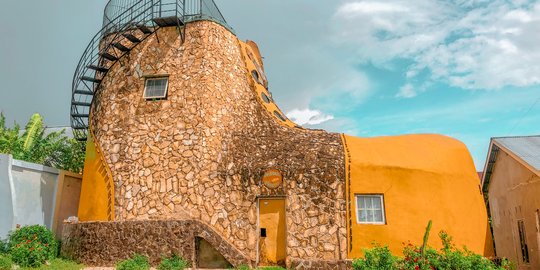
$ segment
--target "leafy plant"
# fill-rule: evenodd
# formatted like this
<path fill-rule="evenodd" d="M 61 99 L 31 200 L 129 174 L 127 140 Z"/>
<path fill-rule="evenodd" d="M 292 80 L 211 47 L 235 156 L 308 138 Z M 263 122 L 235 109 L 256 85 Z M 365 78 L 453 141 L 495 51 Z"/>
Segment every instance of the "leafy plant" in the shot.
<path fill-rule="evenodd" d="M 182 270 L 188 267 L 189 263 L 181 257 L 180 257 L 175 254 L 168 258 L 163 258 L 158 267 L 158 270 Z"/>
<path fill-rule="evenodd" d="M 8 250 L 7 241 L 0 239 L 0 255 L 8 252 Z"/>
<path fill-rule="evenodd" d="M 58 244 L 54 237 L 53 233 L 43 226 L 37 225 L 33 225 L 31 226 L 25 226 L 12 231 L 9 236 L 9 241 L 8 248 L 14 263 L 24 267 L 37 267 L 49 260 L 56 258 L 58 248 Z"/>
<path fill-rule="evenodd" d="M 382 247 L 377 245 L 372 249 L 368 249 L 364 250 L 364 259 L 358 259 L 353 261 L 353 269 L 372 270 L 389 270 L 396 269 L 398 260 L 398 258 L 392 255 L 388 247 Z"/>
<path fill-rule="evenodd" d="M 134 254 L 132 258 L 117 263 L 116 268 L 118 270 L 146 270 L 150 269 L 150 265 L 147 257 L 138 254 Z"/>
<path fill-rule="evenodd" d="M 20 270 L 79 270 L 84 269 L 85 266 L 69 260 L 58 258 L 51 260 L 48 265 L 41 265 L 40 267 L 36 268 L 20 268 Z"/>
<path fill-rule="evenodd" d="M 14 158 L 26 161 L 50 166 L 61 169 L 77 172 L 81 172 L 84 163 L 85 145 L 72 138 L 68 138 L 63 130 L 46 134 L 43 119 L 39 114 L 32 115 L 25 127 L 25 129 L 22 133 L 19 125 L 15 123 L 12 128 L 7 128 L 5 124 L 5 119 L 4 115 L 0 113 L 0 153 L 12 154 Z"/>
<path fill-rule="evenodd" d="M 5 255 L 0 255 L 0 270 L 11 270 L 12 268 L 12 262 L 9 256 Z"/>
<path fill-rule="evenodd" d="M 432 248 L 427 245 L 430 229 L 431 231 L 431 222 L 430 220 L 425 232 L 422 246 L 416 246 L 409 244 L 403 248 L 404 258 L 393 256 L 387 247 L 381 247 L 376 245 L 375 247 L 364 251 L 364 258 L 353 260 L 353 269 L 358 270 L 373 270 L 377 269 L 392 270 L 444 270 L 449 269 L 472 270 L 493 270 L 512 269 L 511 263 L 504 259 L 499 260 L 497 264 L 482 256 L 473 253 L 466 248 L 462 250 L 456 248 L 452 241 L 452 237 L 442 230 L 439 235 L 444 247 L 439 251 Z"/>

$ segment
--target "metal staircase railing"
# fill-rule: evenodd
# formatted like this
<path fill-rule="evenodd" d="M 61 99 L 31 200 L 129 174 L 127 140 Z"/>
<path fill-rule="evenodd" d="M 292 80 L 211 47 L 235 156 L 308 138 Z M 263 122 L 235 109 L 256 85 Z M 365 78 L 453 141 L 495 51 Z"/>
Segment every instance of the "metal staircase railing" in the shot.
<path fill-rule="evenodd" d="M 92 39 L 82 55 L 74 74 L 72 86 L 71 117 L 71 125 L 75 138 L 82 141 L 87 140 L 90 111 L 94 95 L 98 93 L 101 82 L 112 67 L 125 55 L 159 28 L 167 26 L 175 26 L 181 29 L 181 35 L 183 39 L 183 30 L 185 23 L 198 20 L 211 20 L 221 24 L 232 31 L 226 22 L 213 0 L 110 0 L 105 9 L 103 27 Z"/>

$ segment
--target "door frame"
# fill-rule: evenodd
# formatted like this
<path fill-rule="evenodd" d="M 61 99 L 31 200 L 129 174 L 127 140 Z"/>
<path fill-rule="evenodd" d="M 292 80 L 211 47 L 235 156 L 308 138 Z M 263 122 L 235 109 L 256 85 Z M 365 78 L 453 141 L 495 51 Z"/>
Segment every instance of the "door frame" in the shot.
<path fill-rule="evenodd" d="M 284 208 L 285 214 L 284 212 L 285 220 L 285 257 L 286 259 L 288 254 L 287 249 L 287 238 L 288 234 L 287 221 L 288 217 L 287 212 L 287 196 L 285 195 L 275 195 L 265 196 L 261 195 L 256 197 L 257 224 L 256 225 L 257 228 L 256 233 L 257 237 L 256 246 L 256 265 L 258 268 L 260 261 L 260 206 L 260 201 L 263 200 L 283 200 L 284 202 Z"/>

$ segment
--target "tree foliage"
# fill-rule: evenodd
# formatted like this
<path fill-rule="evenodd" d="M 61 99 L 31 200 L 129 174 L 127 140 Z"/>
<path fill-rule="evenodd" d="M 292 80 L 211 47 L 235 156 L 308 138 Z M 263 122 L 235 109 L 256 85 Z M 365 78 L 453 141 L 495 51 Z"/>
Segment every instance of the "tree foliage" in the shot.
<path fill-rule="evenodd" d="M 22 132 L 20 127 L 16 122 L 12 128 L 6 127 L 4 115 L 0 113 L 0 153 L 11 154 L 14 158 L 34 163 L 42 164 L 60 169 L 81 173 L 84 161 L 84 144 L 72 138 L 67 137 L 64 130 L 47 133 L 41 115 L 37 114 L 32 115 L 25 127 L 24 132 Z"/>

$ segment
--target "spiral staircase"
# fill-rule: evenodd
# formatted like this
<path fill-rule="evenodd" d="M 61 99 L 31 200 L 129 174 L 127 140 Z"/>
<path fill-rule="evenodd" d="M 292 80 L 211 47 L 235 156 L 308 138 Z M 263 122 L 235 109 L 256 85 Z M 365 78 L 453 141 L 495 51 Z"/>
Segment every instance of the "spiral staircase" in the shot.
<path fill-rule="evenodd" d="M 180 37 L 184 40 L 185 27 L 188 22 L 200 20 L 212 20 L 222 25 L 232 31 L 213 0 L 110 0 L 105 8 L 102 28 L 92 39 L 85 50 L 79 62 L 74 74 L 72 86 L 71 115 L 71 125 L 75 138 L 81 141 L 87 141 L 90 111 L 95 94 L 99 93 L 100 85 L 110 69 L 124 56 L 161 27 L 175 26 L 179 29 Z"/>

